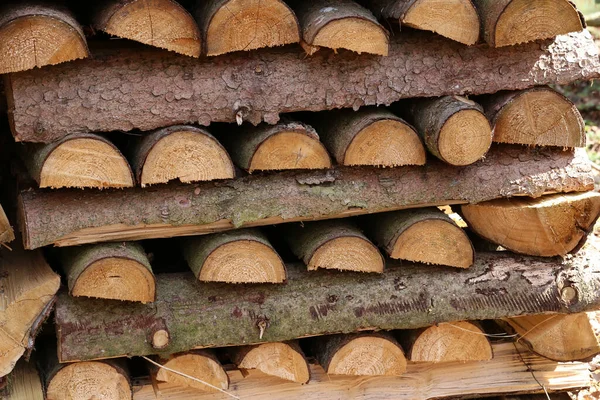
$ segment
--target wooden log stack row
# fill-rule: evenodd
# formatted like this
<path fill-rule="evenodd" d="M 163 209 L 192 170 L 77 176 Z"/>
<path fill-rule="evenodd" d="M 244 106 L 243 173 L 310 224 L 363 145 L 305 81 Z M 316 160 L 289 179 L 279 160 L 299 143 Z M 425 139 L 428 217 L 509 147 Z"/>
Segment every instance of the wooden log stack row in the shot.
<path fill-rule="evenodd" d="M 585 362 L 600 352 L 597 335 L 587 312 L 600 309 L 600 253 L 595 244 L 585 242 L 600 214 L 600 201 L 585 150 L 584 123 L 574 104 L 547 85 L 600 77 L 599 53 L 574 6 L 566 0 L 409 0 L 253 1 L 96 0 L 91 4 L 8 4 L 0 14 L 0 54 L 12 54 L 2 59 L 9 128 L 0 145 L 1 164 L 0 265 L 0 395 L 9 398 L 87 399 L 91 396 L 115 399 L 289 398 L 433 398 L 573 390 L 591 385 Z M 114 42 L 88 28 L 172 51 Z M 42 324 L 53 309 L 55 317 L 38 336 Z M 295 43 L 303 45 L 258 50 Z"/>

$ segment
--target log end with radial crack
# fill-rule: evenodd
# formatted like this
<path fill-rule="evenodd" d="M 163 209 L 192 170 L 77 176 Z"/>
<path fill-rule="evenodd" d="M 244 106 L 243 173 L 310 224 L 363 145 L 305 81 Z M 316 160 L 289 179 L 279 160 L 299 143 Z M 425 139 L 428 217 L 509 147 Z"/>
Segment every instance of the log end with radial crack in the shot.
<path fill-rule="evenodd" d="M 199 380 L 197 381 L 172 372 L 164 368 L 159 368 L 155 373 L 155 380 L 162 382 L 169 382 L 176 385 L 193 388 L 207 392 L 217 392 L 217 389 L 205 384 L 206 383 L 223 390 L 229 389 L 229 378 L 222 365 L 211 350 L 197 350 L 173 355 L 167 358 L 159 360 L 160 364 L 167 368 L 190 376 Z"/>

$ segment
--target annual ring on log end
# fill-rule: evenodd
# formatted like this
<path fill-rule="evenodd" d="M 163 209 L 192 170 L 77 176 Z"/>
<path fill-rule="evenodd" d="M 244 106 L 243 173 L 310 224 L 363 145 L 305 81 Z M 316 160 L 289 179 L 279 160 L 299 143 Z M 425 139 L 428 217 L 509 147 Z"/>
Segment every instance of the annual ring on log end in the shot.
<path fill-rule="evenodd" d="M 152 336 L 152 347 L 156 349 L 163 349 L 167 347 L 170 341 L 170 337 L 169 332 L 165 329 L 161 329 L 156 331 L 155 331 Z"/>
<path fill-rule="evenodd" d="M 198 379 L 224 390 L 228 389 L 229 385 L 229 378 L 222 366 L 214 356 L 212 352 L 201 350 L 173 355 L 166 361 L 160 360 L 163 366 L 172 370 L 180 372 Z M 189 387 L 208 392 L 217 392 L 217 390 L 209 386 L 202 383 L 171 372 L 161 367 L 156 374 L 156 380 L 173 384 L 182 387 Z"/>
<path fill-rule="evenodd" d="M 123 372 L 109 364 L 104 362 L 76 362 L 67 365 L 62 368 L 53 376 L 48 384 L 46 393 L 47 399 L 66 400 L 81 398 L 81 394 L 102 394 L 106 399 L 125 400 L 132 399 L 132 391 L 128 377 L 124 376 Z"/>
<path fill-rule="evenodd" d="M 310 45 L 335 49 L 345 49 L 360 53 L 366 53 L 387 56 L 389 49 L 389 41 L 388 36 L 384 28 L 377 23 L 361 18 L 342 18 L 344 19 L 333 20 L 320 29 Z"/>
<path fill-rule="evenodd" d="M 405 373 L 407 362 L 403 352 L 399 345 L 385 338 L 374 335 L 365 335 L 353 339 L 336 351 L 331 360 L 327 369 L 327 374 L 342 375 L 381 376 L 398 376 Z"/>
<path fill-rule="evenodd" d="M 367 272 L 382 273 L 384 269 L 384 261 L 378 249 L 369 241 L 360 237 L 342 236 L 328 241 L 321 245 L 313 254 L 307 267 L 310 270 L 316 270 L 320 268 L 342 270 L 346 271 Z"/>
<path fill-rule="evenodd" d="M 277 343 L 266 343 L 253 346 L 248 350 L 244 348 L 234 351 L 234 357 L 238 368 L 247 369 L 257 369 L 266 374 L 299 383 L 307 383 L 310 378 L 310 373 L 308 364 L 305 357 L 297 343 L 293 345 L 286 343 L 275 342 Z"/>
<path fill-rule="evenodd" d="M 440 131 L 438 141 L 438 150 L 442 159 L 452 165 L 463 166 L 472 164 L 484 157 L 490 148 L 492 141 L 492 131 L 489 122 L 483 113 L 476 110 L 467 109 L 459 111 L 453 115 L 445 122 Z"/>

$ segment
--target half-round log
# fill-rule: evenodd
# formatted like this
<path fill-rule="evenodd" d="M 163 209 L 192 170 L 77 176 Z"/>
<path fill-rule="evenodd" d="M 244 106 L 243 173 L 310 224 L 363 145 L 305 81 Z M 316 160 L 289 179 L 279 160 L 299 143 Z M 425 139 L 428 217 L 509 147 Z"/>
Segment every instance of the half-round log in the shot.
<path fill-rule="evenodd" d="M 229 377 L 218 360 L 210 350 L 198 350 L 189 352 L 173 355 L 167 359 L 160 360 L 160 363 L 167 368 L 177 371 L 198 379 L 223 390 L 229 389 Z M 159 368 L 155 376 L 157 381 L 168 382 L 180 386 L 193 388 L 210 392 L 217 392 L 217 390 L 209 386 L 199 382 L 169 371 L 163 368 Z"/>
<path fill-rule="evenodd" d="M 292 342 L 266 343 L 254 346 L 248 346 L 235 349 L 230 351 L 233 361 L 239 368 L 246 369 L 257 369 L 266 374 L 279 377 L 283 379 L 299 383 L 307 383 L 310 378 L 310 373 L 308 363 L 298 343 Z"/>

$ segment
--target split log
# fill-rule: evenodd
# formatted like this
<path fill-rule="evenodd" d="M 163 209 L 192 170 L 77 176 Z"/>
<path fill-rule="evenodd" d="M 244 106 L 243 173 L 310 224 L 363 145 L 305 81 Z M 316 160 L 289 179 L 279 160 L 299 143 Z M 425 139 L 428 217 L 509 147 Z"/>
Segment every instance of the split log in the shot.
<path fill-rule="evenodd" d="M 600 353 L 600 345 L 586 313 L 577 313 L 579 314 L 565 315 L 557 314 L 525 316 L 510 318 L 503 320 L 520 336 L 519 341 L 525 344 L 534 352 L 544 357 L 558 361 L 565 361 L 588 360 Z"/>
<path fill-rule="evenodd" d="M 280 0 L 198 0 L 195 16 L 203 35 L 203 41 L 206 55 L 213 56 L 238 51 L 247 51 L 265 47 L 273 47 L 293 43 L 298 43 L 300 39 L 300 31 L 297 19 L 293 12 L 285 2 Z"/>
<path fill-rule="evenodd" d="M 173 126 L 155 131 L 143 137 L 135 146 L 130 157 L 133 170 L 142 187 L 153 184 L 164 183 L 177 179 L 185 183 L 234 178 L 235 174 L 234 166 L 227 152 L 219 142 L 206 130 L 191 126 Z"/>
<path fill-rule="evenodd" d="M 535 88 L 519 91 L 500 92 L 482 99 L 482 104 L 493 127 L 493 141 L 501 143 L 523 144 L 533 146 L 559 146 L 564 148 L 585 147 L 586 141 L 584 121 L 576 106 L 567 98 L 549 87 L 535 87 Z"/>
<path fill-rule="evenodd" d="M 376 169 L 366 167 L 338 168 L 321 172 L 283 172 L 266 175 L 252 175 L 229 182 L 210 182 L 194 185 L 168 185 L 151 190 L 131 189 L 116 192 L 68 190 L 54 191 L 25 191 L 20 194 L 18 219 L 26 248 L 32 249 L 51 244 L 66 246 L 109 241 L 146 239 L 211 233 L 234 228 L 345 217 L 371 213 L 437 205 L 476 203 L 502 197 L 525 196 L 537 197 L 549 193 L 593 190 L 593 182 L 588 157 L 583 149 L 567 152 L 549 149 L 524 149 L 520 147 L 497 146 L 480 163 L 464 168 L 456 168 L 434 161 L 423 167 Z"/>
<path fill-rule="evenodd" d="M 199 350 L 173 355 L 168 358 L 160 360 L 160 364 L 171 369 L 195 378 L 221 389 L 226 390 L 229 386 L 229 377 L 218 360 L 210 350 Z M 217 392 L 217 390 L 200 382 L 185 377 L 162 368 L 158 368 L 155 374 L 156 381 L 166 382 L 183 387 L 188 387 L 208 392 Z"/>
<path fill-rule="evenodd" d="M 23 1 L 25 2 L 7 2 L 0 11 L 0 73 L 18 72 L 48 65 L 53 65 L 69 61 L 88 57 L 89 53 L 86 40 L 82 28 L 67 9 L 45 3 Z"/>
<path fill-rule="evenodd" d="M 0 206 L 0 243 L 6 243 L 10 242 L 15 239 L 14 232 L 8 219 L 1 205 Z"/>
<path fill-rule="evenodd" d="M 288 282 L 284 285 L 238 285 L 233 291 L 230 284 L 208 283 L 199 285 L 193 274 L 163 274 L 157 276 L 157 302 L 148 305 L 73 297 L 63 293 L 59 298 L 56 310 L 56 325 L 60 333 L 58 353 L 62 362 L 99 358 L 156 354 L 157 350 L 147 340 L 159 327 L 171 331 L 171 342 L 161 352 L 169 354 L 196 348 L 234 346 L 283 341 L 335 332 L 348 333 L 367 328 L 383 330 L 420 328 L 451 321 L 494 319 L 530 314 L 583 312 L 600 308 L 600 254 L 591 247 L 567 260 L 518 256 L 507 252 L 481 253 L 472 267 L 449 274 L 447 268 L 422 265 L 404 262 L 400 265 L 389 265 L 384 274 L 354 274 L 323 270 L 309 272 L 300 264 L 288 265 Z"/>
<path fill-rule="evenodd" d="M 407 352 L 409 360 L 413 362 L 427 362 L 431 363 L 456 362 L 489 361 L 493 356 L 491 344 L 480 327 L 473 323 L 465 321 L 444 323 L 420 330 L 400 333 L 402 346 Z"/>
<path fill-rule="evenodd" d="M 350 110 L 332 111 L 323 116 L 319 129 L 323 142 L 334 156 L 340 165 L 369 165 L 391 167 L 409 165 L 424 165 L 426 160 L 425 150 L 421 141 L 413 127 L 386 109 L 376 109 L 367 108 L 357 111 Z"/>
<path fill-rule="evenodd" d="M 349 271 L 382 273 L 384 268 L 384 260 L 378 249 L 369 240 L 354 224 L 346 220 L 331 220 L 327 221 L 312 222 L 301 225 L 293 224 L 286 228 L 285 238 L 293 253 L 304 262 L 309 271 L 322 268 Z"/>
<path fill-rule="evenodd" d="M 45 400 L 44 395 L 44 391 L 39 374 L 33 362 L 26 362 L 22 358 L 16 365 L 15 369 L 7 376 L 0 378 L 0 399 L 7 400 Z M 2 380 L 5 380 L 4 385 Z"/>
<path fill-rule="evenodd" d="M 384 333 L 365 333 L 361 334 L 324 336 L 314 339 L 314 355 L 327 374 L 334 375 L 380 376 L 400 376 L 406 372 L 407 362 L 402 348 L 390 334 Z"/>
<path fill-rule="evenodd" d="M 574 80 L 587 80 L 600 77 L 600 62 L 597 49 L 589 33 L 585 31 L 546 42 L 499 49 L 477 46 L 470 47 L 422 32 L 404 32 L 393 39 L 388 57 L 358 56 L 348 52 L 332 57 L 325 52 L 309 57 L 299 56 L 297 48 L 271 49 L 220 57 L 218 62 L 209 59 L 198 60 L 146 48 L 94 51 L 94 57 L 77 63 L 50 67 L 8 76 L 6 84 L 11 128 L 17 141 L 50 142 L 74 132 L 130 131 L 134 129 L 149 131 L 171 125 L 194 123 L 208 125 L 212 122 L 235 122 L 241 118 L 256 125 L 262 121 L 274 124 L 279 120 L 279 113 L 326 110 L 392 103 L 404 98 L 444 96 L 448 93 L 477 95 L 505 90 L 515 90 L 551 83 L 569 83 Z"/>
<path fill-rule="evenodd" d="M 183 254 L 190 268 L 194 273 L 198 280 L 205 282 L 253 283 L 283 283 L 286 279 L 286 269 L 281 259 L 266 237 L 258 229 L 244 229 L 185 240 L 183 247 Z"/>
<path fill-rule="evenodd" d="M 224 137 L 224 141 L 230 151 L 232 157 L 237 165 L 251 173 L 257 170 L 321 169 L 331 168 L 331 160 L 324 145 L 319 140 L 319 135 L 311 126 L 297 122 L 285 122 L 274 126 L 264 125 L 254 128 L 239 129 L 235 134 L 229 134 Z"/>
<path fill-rule="evenodd" d="M 134 178 L 128 162 L 118 149 L 109 141 L 100 135 L 92 134 L 74 134 L 63 138 L 56 142 L 45 144 L 26 144 L 22 150 L 22 158 L 30 174 L 38 183 L 40 188 L 61 188 L 65 187 L 84 188 L 121 188 L 134 186 Z"/>
<path fill-rule="evenodd" d="M 137 41 L 145 44 L 176 52 L 188 56 L 199 57 L 201 53 L 201 39 L 199 29 L 193 17 L 180 4 L 173 0 L 110 0 L 102 2 L 100 7 L 95 14 L 93 24 L 94 28 L 115 36 Z"/>
<path fill-rule="evenodd" d="M 40 251 L 26 252 L 18 248 L 11 250 L 0 248 L 0 310 L 0 376 L 7 375 L 14 367 L 18 359 L 27 352 L 31 351 L 39 328 L 51 312 L 55 297 L 60 285 L 60 277 L 51 270 Z"/>
<path fill-rule="evenodd" d="M 314 54 L 321 47 L 335 49 L 345 49 L 360 53 L 367 53 L 384 56 L 388 55 L 389 42 L 388 33 L 369 10 L 351 0 L 320 0 L 312 2 L 308 2 L 301 0 L 291 0 L 290 3 L 298 18 L 302 31 L 302 38 L 305 49 L 309 55 Z"/>
<path fill-rule="evenodd" d="M 466 233 L 448 216 L 442 211 L 436 208 L 423 208 L 425 209 L 405 210 L 389 213 L 377 214 L 365 217 L 365 226 L 370 237 L 384 249 L 391 258 L 431 264 L 449 266 L 459 268 L 468 268 L 474 263 L 474 249 Z"/>
<path fill-rule="evenodd" d="M 472 101 L 460 96 L 447 96 L 439 98 L 416 101 L 411 108 L 411 117 L 415 127 L 425 143 L 429 151 L 438 158 L 452 165 L 462 166 L 471 164 L 483 158 L 490 148 L 492 141 L 492 130 L 481 106 Z"/>
<path fill-rule="evenodd" d="M 440 35 L 467 45 L 473 45 L 478 42 L 480 31 L 480 20 L 476 9 L 471 0 L 447 0 L 443 1 L 435 0 L 365 0 L 375 15 L 381 18 L 398 20 L 402 24 L 416 29 L 432 31 Z"/>
<path fill-rule="evenodd" d="M 62 251 L 62 266 L 67 276 L 70 295 L 147 303 L 155 300 L 155 282 L 150 263 L 144 249 L 137 243 L 115 243 L 112 244 L 91 245 L 71 248 Z"/>
<path fill-rule="evenodd" d="M 483 38 L 490 46 L 495 47 L 509 46 L 549 38 L 568 33 L 581 31 L 584 27 L 584 19 L 578 12 L 573 3 L 567 0 L 545 0 L 533 2 L 529 0 L 473 0 L 480 12 L 483 28 Z"/>
<path fill-rule="evenodd" d="M 281 343 L 268 343 L 252 346 L 246 346 L 230 350 L 230 352 L 233 362 L 241 369 L 257 369 L 265 374 L 278 377 L 290 381 L 304 384 L 309 382 L 310 376 L 309 366 L 302 350 L 296 341 Z"/>
<path fill-rule="evenodd" d="M 470 228 L 482 237 L 510 250 L 518 253 L 539 256 L 564 256 L 569 253 L 576 251 L 584 244 L 588 234 L 592 229 L 600 214 L 600 194 L 593 192 L 545 196 L 538 199 L 523 198 L 515 199 L 500 199 L 482 203 L 462 206 L 462 213 Z"/>

